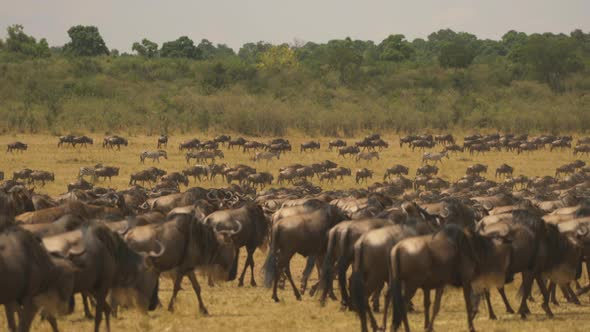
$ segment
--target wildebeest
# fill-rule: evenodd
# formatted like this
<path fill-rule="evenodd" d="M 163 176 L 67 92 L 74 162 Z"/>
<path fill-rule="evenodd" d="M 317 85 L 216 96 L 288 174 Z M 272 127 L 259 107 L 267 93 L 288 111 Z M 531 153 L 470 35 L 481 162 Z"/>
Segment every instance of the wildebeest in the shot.
<path fill-rule="evenodd" d="M 199 148 L 200 144 L 200 140 L 199 140 L 195 138 L 194 139 L 190 139 L 180 143 L 179 146 L 179 150 L 181 150 L 181 151 L 186 149 L 189 150 L 193 150 Z"/>
<path fill-rule="evenodd" d="M 26 168 L 19 171 L 13 172 L 13 176 L 12 179 L 15 180 L 29 180 L 29 178 L 33 170 L 28 168 Z"/>
<path fill-rule="evenodd" d="M 16 226 L 2 225 L 0 232 L 0 259 L 2 263 L 0 269 L 0 303 L 5 306 L 9 331 L 25 331 L 29 331 L 35 315 L 39 309 L 42 309 L 53 329 L 57 331 L 57 323 L 54 315 L 69 313 L 69 301 L 73 291 L 75 265 L 62 257 L 51 257 L 33 234 Z M 18 313 L 18 327 L 14 319 L 14 313 Z"/>
<path fill-rule="evenodd" d="M 168 141 L 168 136 L 166 135 L 162 135 L 158 137 L 157 144 L 157 149 L 160 149 L 163 145 L 163 147 L 167 147 Z"/>
<path fill-rule="evenodd" d="M 428 165 L 428 164 L 418 168 L 417 169 L 416 175 L 423 175 L 427 176 L 436 175 L 438 174 L 439 169 L 437 166 L 433 165 Z"/>
<path fill-rule="evenodd" d="M 157 151 L 144 151 L 140 153 L 140 163 L 144 163 L 146 158 L 148 158 L 152 159 L 152 162 L 158 161 L 159 164 L 160 160 L 160 157 L 165 157 L 163 158 L 168 159 L 167 156 L 167 152 L 163 150 L 159 150 Z"/>
<path fill-rule="evenodd" d="M 157 175 L 152 172 L 152 171 L 148 169 L 149 170 L 144 170 L 131 174 L 130 178 L 129 185 L 135 184 L 138 182 L 136 181 L 141 181 L 143 185 L 146 182 L 152 183 L 157 181 Z"/>
<path fill-rule="evenodd" d="M 391 175 L 401 176 L 403 174 L 408 175 L 409 171 L 409 168 L 403 165 L 397 164 L 390 168 L 386 169 L 386 171 L 384 175 L 383 180 L 390 178 Z"/>
<path fill-rule="evenodd" d="M 248 175 L 246 179 L 246 183 L 250 185 L 256 186 L 260 186 L 262 189 L 266 185 L 271 185 L 274 178 L 273 175 L 267 172 L 259 172 L 261 173 L 256 173 Z"/>
<path fill-rule="evenodd" d="M 270 248 L 264 265 L 265 277 L 265 286 L 268 288 L 273 287 L 273 293 L 272 297 L 275 302 L 280 302 L 277 293 L 278 280 L 281 273 L 284 272 L 292 287 L 297 300 L 301 300 L 301 295 L 294 282 L 291 274 L 290 265 L 290 261 L 293 255 L 298 253 L 304 256 L 316 256 L 320 265 L 323 260 L 323 256 L 326 250 L 327 238 L 329 229 L 344 219 L 344 217 L 337 207 L 328 204 L 322 208 L 310 213 L 286 217 L 275 223 L 272 227 Z M 302 290 L 306 286 L 302 285 Z"/>
<path fill-rule="evenodd" d="M 22 152 L 26 151 L 28 149 L 28 145 L 22 142 L 18 141 L 17 142 L 9 143 L 7 146 L 7 152 L 13 152 L 14 150 Z"/>
<path fill-rule="evenodd" d="M 239 233 L 239 226 L 231 230 L 220 230 L 216 232 L 212 227 L 202 222 L 191 213 L 184 213 L 180 211 L 168 215 L 166 222 L 160 225 L 148 225 L 132 228 L 125 235 L 125 241 L 135 250 L 142 252 L 155 252 L 160 242 L 166 249 L 161 256 L 150 259 L 150 264 L 159 272 L 171 271 L 174 279 L 173 293 L 168 306 L 168 311 L 173 311 L 174 301 L 180 288 L 182 279 L 186 276 L 190 281 L 198 299 L 200 312 L 206 315 L 208 313 L 201 296 L 201 288 L 194 271 L 195 268 L 207 268 L 214 277 L 229 281 L 235 279 L 236 273 L 236 248 L 233 244 L 232 237 Z"/>
<path fill-rule="evenodd" d="M 495 177 L 499 177 L 503 176 L 512 177 L 512 176 L 514 169 L 514 168 L 504 163 L 497 168 L 495 173 Z"/>
<path fill-rule="evenodd" d="M 69 144 L 72 145 L 74 137 L 76 136 L 72 135 L 65 135 L 59 137 L 59 141 L 57 145 L 57 147 L 60 147 L 65 144 Z"/>
<path fill-rule="evenodd" d="M 113 149 L 115 145 L 119 151 L 121 147 L 121 145 L 126 146 L 128 146 L 128 140 L 125 138 L 115 135 L 113 136 L 108 136 L 104 138 L 103 143 L 103 149 L 107 147 Z"/>
<path fill-rule="evenodd" d="M 339 158 L 341 156 L 346 157 L 346 155 L 350 155 L 352 156 L 358 154 L 360 151 L 359 147 L 355 146 L 345 146 L 347 147 L 343 147 L 338 150 L 338 154 Z"/>
<path fill-rule="evenodd" d="M 310 141 L 308 142 L 302 143 L 300 146 L 300 152 L 304 152 L 309 150 L 313 151 L 319 149 L 320 149 L 320 143 L 315 141 Z"/>
<path fill-rule="evenodd" d="M 42 184 L 42 186 L 44 186 L 46 182 L 53 182 L 55 181 L 55 177 L 54 173 L 45 171 L 36 170 L 32 172 L 31 172 L 29 176 L 29 182 L 33 184 L 40 181 Z"/>
<path fill-rule="evenodd" d="M 239 137 L 233 140 L 230 140 L 228 143 L 228 149 L 233 149 L 234 146 L 243 146 L 246 142 L 246 141 L 243 137 Z"/>
<path fill-rule="evenodd" d="M 393 315 L 392 330 L 396 330 L 403 322 L 405 329 L 409 331 L 406 309 L 406 305 L 418 289 L 422 289 L 424 293 L 424 306 L 425 328 L 429 331 L 433 330 L 434 321 L 438 313 L 445 285 L 452 285 L 456 287 L 462 287 L 464 300 L 466 305 L 468 324 L 470 331 L 474 331 L 471 300 L 472 290 L 472 282 L 490 268 L 487 264 L 498 261 L 503 264 L 493 276 L 503 283 L 505 278 L 505 270 L 509 262 L 510 254 L 507 245 L 500 241 L 497 245 L 490 239 L 456 225 L 444 225 L 442 229 L 434 235 L 430 235 L 404 239 L 393 247 L 388 260 L 389 280 L 393 302 Z M 432 317 L 430 317 L 430 292 L 432 288 L 436 290 Z"/>
<path fill-rule="evenodd" d="M 186 186 L 190 185 L 189 184 L 188 177 L 185 175 L 178 172 L 171 172 L 161 177 L 161 181 L 164 182 L 170 182 L 178 184 L 183 184 Z"/>
<path fill-rule="evenodd" d="M 332 150 L 335 146 L 337 149 L 343 147 L 347 146 L 347 144 L 345 141 L 340 139 L 336 139 L 329 142 L 328 145 L 329 151 L 333 151 Z"/>
<path fill-rule="evenodd" d="M 363 169 L 358 169 L 355 173 L 355 180 L 357 184 L 362 182 L 364 180 L 366 183 L 368 180 L 368 178 L 372 178 L 374 172 L 366 168 L 361 168 Z"/>
<path fill-rule="evenodd" d="M 229 143 L 231 140 L 231 136 L 227 135 L 218 135 L 212 140 L 217 143 L 221 143 L 223 146 L 225 143 Z"/>
<path fill-rule="evenodd" d="M 67 188 L 68 192 L 69 192 L 75 189 L 82 190 L 89 190 L 93 188 L 93 187 L 92 183 L 89 182 L 84 180 L 83 178 L 79 178 L 76 182 L 67 184 Z"/>
<path fill-rule="evenodd" d="M 166 248 L 160 244 L 157 250 L 149 250 L 149 255 L 143 256 L 130 249 L 120 236 L 103 225 L 94 225 L 78 230 L 42 239 L 48 251 L 71 257 L 73 261 L 82 267 L 75 274 L 74 292 L 80 292 L 91 295 L 96 300 L 94 323 L 94 330 L 98 332 L 104 314 L 107 327 L 110 331 L 110 306 L 105 302 L 109 290 L 119 304 L 126 305 L 137 304 L 142 310 L 155 309 L 157 301 L 158 274 L 148 266 L 149 257 L 156 258 L 164 253 Z M 130 303 L 129 299 L 133 299 Z"/>
<path fill-rule="evenodd" d="M 562 174 L 566 175 L 575 172 L 576 167 L 572 164 L 566 164 L 556 168 L 555 177 L 557 178 Z"/>
<path fill-rule="evenodd" d="M 83 135 L 84 136 L 77 136 L 72 139 L 72 146 L 74 147 L 78 144 L 80 144 L 80 146 L 87 147 L 88 144 L 93 145 L 94 140 L 91 138 L 87 136 Z"/>
<path fill-rule="evenodd" d="M 581 145 L 574 147 L 573 152 L 574 156 L 575 155 L 579 154 L 582 155 L 586 154 L 587 156 L 590 155 L 590 145 L 586 144 L 582 144 L 584 145 Z"/>
<path fill-rule="evenodd" d="M 196 182 L 197 178 L 200 182 L 201 181 L 203 176 L 206 180 L 207 179 L 209 175 L 209 167 L 205 165 L 196 165 L 183 170 L 182 173 L 186 176 L 192 176 Z"/>
<path fill-rule="evenodd" d="M 488 166 L 487 165 L 479 164 L 473 164 L 475 165 L 468 166 L 466 170 L 466 174 L 469 175 L 475 174 L 478 175 L 481 173 L 487 173 Z"/>
<path fill-rule="evenodd" d="M 110 182 L 113 176 L 118 176 L 119 174 L 120 169 L 119 167 L 107 166 L 101 166 L 103 167 L 99 167 L 95 168 L 94 173 L 97 179 L 103 178 L 106 180 L 107 176 L 108 177 Z"/>
<path fill-rule="evenodd" d="M 218 232 L 221 231 L 232 231 L 232 240 L 236 250 L 236 259 L 235 263 L 237 268 L 240 247 L 246 246 L 247 256 L 244 268 L 238 280 L 238 286 L 243 286 L 244 279 L 248 266 L 251 270 L 251 286 L 256 286 L 254 275 L 254 258 L 253 254 L 257 247 L 265 247 L 269 233 L 270 223 L 266 218 L 262 209 L 258 204 L 249 203 L 239 208 L 233 209 L 216 211 L 207 216 L 202 222 L 208 225 Z"/>

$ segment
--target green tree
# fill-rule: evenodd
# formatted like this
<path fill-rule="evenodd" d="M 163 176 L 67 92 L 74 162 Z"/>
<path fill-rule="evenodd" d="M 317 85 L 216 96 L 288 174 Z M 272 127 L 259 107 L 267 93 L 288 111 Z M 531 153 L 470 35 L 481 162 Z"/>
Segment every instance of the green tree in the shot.
<path fill-rule="evenodd" d="M 175 40 L 163 43 L 160 53 L 162 57 L 179 58 L 202 59 L 201 51 L 195 46 L 193 41 L 189 37 L 185 36 L 182 36 Z"/>
<path fill-rule="evenodd" d="M 143 39 L 142 39 L 141 43 L 137 42 L 133 43 L 132 48 L 133 51 L 137 52 L 138 55 L 148 58 L 153 58 L 157 56 L 158 56 L 158 44 L 149 40 L 145 38 Z"/>
<path fill-rule="evenodd" d="M 84 26 L 80 25 L 69 28 L 68 34 L 71 39 L 72 40 L 63 47 L 66 53 L 76 56 L 90 56 L 109 55 L 109 51 L 97 27 L 93 26 Z"/>
<path fill-rule="evenodd" d="M 349 85 L 357 83 L 360 77 L 360 66 L 362 62 L 362 55 L 358 53 L 358 50 L 354 48 L 353 41 L 349 38 L 342 40 L 332 40 L 327 43 L 325 49 L 325 62 L 330 68 L 340 73 L 340 82 L 344 84 Z"/>
<path fill-rule="evenodd" d="M 404 35 L 400 34 L 390 35 L 380 43 L 378 47 L 380 52 L 380 59 L 386 61 L 400 62 L 403 61 L 408 60 L 414 56 L 415 51 L 411 43 L 406 40 Z"/>
<path fill-rule="evenodd" d="M 32 57 L 49 57 L 51 54 L 47 41 L 42 39 L 37 42 L 35 38 L 24 33 L 22 25 L 12 25 L 7 28 L 8 36 L 6 40 L 4 48 L 8 51 Z"/>
<path fill-rule="evenodd" d="M 272 47 L 272 45 L 262 41 L 255 43 L 247 43 L 242 46 L 238 52 L 238 56 L 245 61 L 249 63 L 258 63 L 262 54 Z"/>
<path fill-rule="evenodd" d="M 477 44 L 476 45 L 477 38 L 473 35 L 465 33 L 460 33 L 455 35 L 448 40 L 442 41 L 439 47 L 439 63 L 442 67 L 449 68 L 465 68 L 471 65 L 478 53 Z"/>
<path fill-rule="evenodd" d="M 581 70 L 584 66 L 581 55 L 580 47 L 573 38 L 560 36 L 553 36 L 534 34 L 529 37 L 526 43 L 521 48 L 521 56 L 515 60 L 529 68 L 533 76 L 537 79 L 548 84 L 554 91 L 561 91 L 563 87 L 562 83 L 565 78 L 572 73 Z"/>

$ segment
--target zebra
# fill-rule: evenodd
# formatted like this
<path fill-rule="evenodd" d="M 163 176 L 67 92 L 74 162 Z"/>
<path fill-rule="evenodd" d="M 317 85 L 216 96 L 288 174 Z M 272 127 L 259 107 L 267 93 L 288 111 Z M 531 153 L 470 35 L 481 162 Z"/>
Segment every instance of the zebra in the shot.
<path fill-rule="evenodd" d="M 159 150 L 155 151 L 143 151 L 140 155 L 140 159 L 141 163 L 144 163 L 146 158 L 150 158 L 154 163 L 157 159 L 157 161 L 160 162 L 159 158 L 163 156 L 166 160 L 167 158 L 167 152 L 163 150 Z"/>
<path fill-rule="evenodd" d="M 92 167 L 80 167 L 79 172 L 78 179 L 82 179 L 85 176 L 90 176 L 92 180 L 92 182 L 95 182 L 96 178 L 96 169 L 99 168 L 103 167 L 103 165 L 99 163 Z"/>
<path fill-rule="evenodd" d="M 435 164 L 439 161 L 442 165 L 442 160 L 444 157 L 449 158 L 450 158 L 447 151 L 442 151 L 444 152 L 436 153 L 430 152 L 426 152 L 423 154 L 423 158 L 422 162 L 423 164 L 428 160 L 434 161 L 434 165 Z"/>

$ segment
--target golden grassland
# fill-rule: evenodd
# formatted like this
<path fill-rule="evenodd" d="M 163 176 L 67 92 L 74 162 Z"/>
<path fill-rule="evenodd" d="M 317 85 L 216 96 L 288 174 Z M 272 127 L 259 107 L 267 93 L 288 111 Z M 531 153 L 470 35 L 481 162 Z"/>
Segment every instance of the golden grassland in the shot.
<path fill-rule="evenodd" d="M 199 314 L 196 298 L 189 283 L 185 281 L 173 314 L 161 308 L 145 316 L 130 309 L 121 311 L 120 316 L 111 322 L 113 331 L 358 331 L 359 323 L 354 313 L 340 311 L 338 302 L 329 302 L 325 308 L 321 308 L 317 299 L 305 295 L 302 302 L 297 302 L 289 288 L 279 292 L 281 302 L 277 304 L 271 300 L 271 291 L 261 287 L 251 287 L 247 276 L 244 288 L 237 288 L 237 282 L 221 283 L 211 289 L 200 276 L 205 301 L 211 315 L 205 318 Z M 130 173 L 155 165 L 148 160 L 144 166 L 139 161 L 139 153 L 144 150 L 155 150 L 157 137 L 142 136 L 129 137 L 129 146 L 117 151 L 101 148 L 102 136 L 94 135 L 95 145 L 88 148 L 57 148 L 57 137 L 45 135 L 0 136 L 0 147 L 5 147 L 7 143 L 18 140 L 29 144 L 29 150 L 22 153 L 1 153 L 0 168 L 10 179 L 13 171 L 26 167 L 55 172 L 56 182 L 34 189 L 38 192 L 56 195 L 65 192 L 67 183 L 75 181 L 80 167 L 101 163 L 121 167 L 121 175 L 110 182 L 102 182 L 97 185 L 121 189 L 127 187 Z M 535 302 L 529 305 L 533 313 L 527 321 L 521 321 L 517 315 L 506 314 L 498 294 L 493 293 L 493 300 L 498 318 L 497 322 L 488 320 L 486 311 L 483 307 L 475 323 L 477 329 L 484 331 L 586 331 L 590 329 L 590 312 L 588 296 L 582 296 L 582 307 L 562 303 L 560 307 L 552 306 L 556 317 L 551 320 L 546 318 L 540 306 L 540 295 L 535 287 Z M 313 162 L 329 159 L 351 168 L 367 167 L 375 171 L 374 181 L 380 181 L 386 168 L 398 163 L 410 166 L 412 175 L 421 163 L 421 152 L 398 147 L 398 135 L 383 135 L 391 146 L 382 152 L 380 161 L 357 163 L 350 159 L 338 158 L 336 152 L 327 152 L 328 138 L 321 138 L 322 148 L 317 152 L 299 153 L 299 143 L 310 139 L 297 135 L 290 137 L 294 150 L 273 163 L 259 162 L 255 167 L 260 171 L 270 171 L 276 176 L 278 168 L 293 163 L 309 164 Z M 529 176 L 553 174 L 557 166 L 576 159 L 569 150 L 551 153 L 547 150 L 518 155 L 514 153 L 494 152 L 476 156 L 463 153 L 444 160 L 441 169 L 441 177 L 454 181 L 463 174 L 466 167 L 477 162 L 489 165 L 488 177 L 493 178 L 494 169 L 502 163 L 507 163 L 515 167 L 515 175 L 522 173 Z M 458 290 L 448 289 L 443 299 L 442 309 L 434 327 L 439 331 L 467 331 L 466 318 L 462 296 Z M 184 156 L 178 149 L 178 143 L 193 136 L 171 136 L 168 148 L 169 158 L 156 165 L 169 171 L 179 171 L 187 166 Z M 83 318 L 78 297 L 76 312 L 70 316 L 59 318 L 61 331 L 87 331 L 92 329 L 92 322 Z M 225 159 L 221 161 L 230 165 L 241 163 L 254 164 L 249 155 L 224 149 Z M 420 292 L 413 301 L 419 313 L 409 315 L 414 330 L 422 329 L 422 296 Z M 160 298 L 165 305 L 171 296 L 171 283 L 165 278 L 161 285 Z M 344 182 L 337 182 L 333 185 L 323 185 L 324 189 L 348 188 L 358 187 L 352 178 L 346 178 Z M 262 280 L 259 270 L 263 263 L 265 254 L 258 251 L 255 256 L 257 281 L 261 286 Z M 291 264 L 297 280 L 303 268 L 303 259 L 296 257 Z M 516 284 L 507 286 L 512 306 L 517 307 Z M 36 331 L 50 331 L 49 325 L 37 319 L 32 327 Z M 206 182 L 197 185 L 207 187 L 227 185 L 218 179 L 216 183 Z M 5 329 L 5 318 L 0 314 L 0 331 Z M 246 257 L 242 251 L 240 272 Z M 255 138 L 266 142 L 268 138 Z M 201 139 L 206 136 L 196 134 Z"/>

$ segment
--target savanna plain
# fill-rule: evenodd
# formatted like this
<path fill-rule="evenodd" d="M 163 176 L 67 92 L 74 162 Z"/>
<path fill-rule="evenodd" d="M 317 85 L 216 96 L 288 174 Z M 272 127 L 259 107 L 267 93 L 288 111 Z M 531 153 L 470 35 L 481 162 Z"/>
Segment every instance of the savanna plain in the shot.
<path fill-rule="evenodd" d="M 360 329 L 355 313 L 341 311 L 339 302 L 331 301 L 324 307 L 320 306 L 318 298 L 307 295 L 298 303 L 289 287 L 279 291 L 280 303 L 272 302 L 270 290 L 263 287 L 261 268 L 266 254 L 258 250 L 255 255 L 257 287 L 251 287 L 247 276 L 244 287 L 237 287 L 237 281 L 217 283 L 214 287 L 209 287 L 204 276 L 198 276 L 203 288 L 202 293 L 210 315 L 205 317 L 199 314 L 197 300 L 187 279 L 171 314 L 162 307 L 146 315 L 132 310 L 121 310 L 118 317 L 111 320 L 112 331 L 353 331 Z M 35 191 L 55 196 L 66 191 L 66 185 L 76 180 L 80 167 L 101 163 L 122 168 L 120 174 L 111 181 L 101 181 L 95 185 L 123 189 L 128 185 L 130 173 L 155 165 L 168 171 L 180 171 L 188 166 L 183 152 L 179 151 L 178 144 L 189 138 L 206 139 L 214 134 L 196 133 L 192 135 L 171 135 L 167 149 L 168 158 L 155 163 L 148 159 L 144 165 L 139 162 L 140 151 L 156 149 L 157 136 L 129 136 L 129 145 L 119 151 L 101 148 L 102 135 L 92 134 L 95 144 L 85 148 L 57 148 L 58 137 L 48 135 L 9 135 L 0 137 L 0 147 L 17 140 L 30 144 L 28 150 L 23 153 L 0 153 L 0 168 L 9 179 L 13 172 L 26 167 L 55 173 L 55 182 L 36 187 Z M 339 158 L 336 151 L 328 152 L 327 144 L 331 137 L 312 138 L 294 134 L 287 136 L 293 146 L 293 151 L 282 155 L 279 160 L 268 163 L 251 161 L 252 154 L 223 148 L 225 158 L 216 161 L 230 166 L 240 163 L 252 165 L 259 171 L 269 171 L 276 177 L 279 168 L 294 163 L 310 164 L 328 159 L 353 170 L 364 166 L 376 172 L 373 181 L 381 181 L 386 168 L 398 163 L 409 166 L 411 176 L 422 163 L 421 151 L 400 147 L 398 134 L 382 135 L 391 146 L 381 151 L 379 160 L 355 162 L 353 158 Z M 552 306 L 556 318 L 547 319 L 540 306 L 541 296 L 535 286 L 532 294 L 536 301 L 529 304 L 533 314 L 525 321 L 513 314 L 506 314 L 500 298 L 496 292 L 492 292 L 492 299 L 498 319 L 494 321 L 488 319 L 486 310 L 482 305 L 474 326 L 481 331 L 588 331 L 590 327 L 590 300 L 587 295 L 581 297 L 582 306 L 569 304 L 560 296 L 560 306 Z M 541 176 L 554 174 L 556 167 L 579 158 L 569 150 L 551 152 L 547 149 L 518 155 L 511 152 L 491 152 L 481 155 L 470 155 L 466 152 L 455 154 L 443 161 L 439 175 L 446 180 L 454 181 L 463 175 L 467 166 L 476 163 L 489 165 L 487 177 L 493 180 L 495 168 L 504 162 L 515 168 L 514 175 Z M 441 311 L 435 323 L 435 329 L 439 331 L 467 331 L 465 310 L 461 292 L 448 287 L 443 298 Z M 76 297 L 76 311 L 71 315 L 59 318 L 58 323 L 62 331 L 90 331 L 93 327 L 93 321 L 84 318 L 80 298 Z M 413 302 L 417 312 L 410 314 L 410 323 L 415 331 L 423 327 L 422 295 L 419 291 Z M 354 177 L 346 177 L 344 181 L 321 185 L 324 190 L 365 187 L 354 183 Z M 314 152 L 299 153 L 299 144 L 310 139 L 319 140 L 322 148 Z M 159 298 L 166 305 L 171 295 L 172 285 L 169 279 L 162 278 Z M 513 308 L 517 305 L 517 287 L 520 282 L 518 278 L 506 288 Z M 299 255 L 290 264 L 297 280 L 303 268 L 304 261 Z M 228 185 L 217 178 L 216 182 L 206 181 L 199 183 L 190 182 L 190 186 L 219 187 Z M 51 331 L 50 325 L 37 318 L 32 326 L 34 331 Z M 243 250 L 239 265 L 240 272 L 246 257 Z M 6 327 L 4 315 L 0 315 L 0 327 Z M 251 138 L 265 143 L 270 137 Z M 586 284 L 589 278 L 584 274 L 581 283 Z M 346 139 L 349 144 L 360 139 Z M 314 272 L 310 284 L 314 283 L 316 276 Z M 382 320 L 381 313 L 376 319 Z M 587 163 L 589 158 L 582 157 Z"/>

